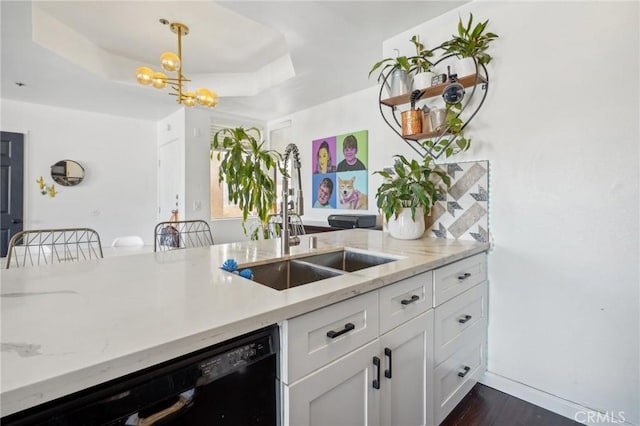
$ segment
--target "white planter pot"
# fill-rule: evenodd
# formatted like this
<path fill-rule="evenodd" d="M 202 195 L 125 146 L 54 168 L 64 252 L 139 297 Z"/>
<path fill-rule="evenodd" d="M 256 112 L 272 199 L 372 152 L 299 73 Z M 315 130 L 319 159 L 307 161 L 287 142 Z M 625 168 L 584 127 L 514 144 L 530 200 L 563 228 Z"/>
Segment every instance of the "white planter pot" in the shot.
<path fill-rule="evenodd" d="M 476 75 L 476 67 L 475 62 L 473 58 L 462 58 L 457 61 L 456 67 L 456 73 L 458 77 L 461 77 L 469 75 Z"/>
<path fill-rule="evenodd" d="M 446 74 L 448 73 L 452 74 L 456 74 L 458 78 L 473 74 L 477 73 L 476 72 L 475 62 L 473 58 L 460 58 L 456 56 L 451 56 L 437 63 L 436 66 L 437 72 Z"/>
<path fill-rule="evenodd" d="M 435 74 L 431 72 L 423 72 L 414 75 L 413 80 L 413 90 L 420 90 L 431 87 L 431 81 Z"/>
<path fill-rule="evenodd" d="M 442 59 L 436 63 L 432 69 L 435 73 L 440 74 L 449 74 L 447 73 L 456 74 L 456 66 L 458 62 L 458 57 L 452 56 L 445 59 Z"/>
<path fill-rule="evenodd" d="M 406 208 L 401 211 L 397 218 L 391 217 L 388 222 L 387 226 L 390 234 L 393 238 L 400 239 L 417 239 L 423 236 L 425 230 L 424 213 L 423 208 L 416 208 L 415 221 L 411 217 L 411 208 Z"/>

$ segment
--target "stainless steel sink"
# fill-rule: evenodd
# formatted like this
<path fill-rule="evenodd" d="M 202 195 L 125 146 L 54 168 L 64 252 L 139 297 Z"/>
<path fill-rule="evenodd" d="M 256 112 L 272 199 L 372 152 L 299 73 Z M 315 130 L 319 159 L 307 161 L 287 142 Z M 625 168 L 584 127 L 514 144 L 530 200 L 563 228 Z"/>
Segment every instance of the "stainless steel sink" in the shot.
<path fill-rule="evenodd" d="M 290 260 L 281 260 L 259 265 L 249 266 L 253 273 L 253 281 L 268 286 L 277 290 L 283 290 L 343 274 L 342 271 L 322 267 L 301 261 L 292 259 Z"/>
<path fill-rule="evenodd" d="M 347 272 L 352 272 L 371 267 L 380 265 L 394 261 L 399 259 L 365 252 L 344 249 L 338 251 L 308 256 L 301 259 L 306 262 L 331 268 Z"/>
<path fill-rule="evenodd" d="M 309 255 L 292 259 L 277 259 L 257 265 L 240 265 L 239 269 L 251 268 L 253 275 L 253 281 L 267 286 L 277 290 L 283 290 L 333 277 L 398 260 L 399 258 L 361 251 L 346 249 L 342 249 L 332 252 Z"/>

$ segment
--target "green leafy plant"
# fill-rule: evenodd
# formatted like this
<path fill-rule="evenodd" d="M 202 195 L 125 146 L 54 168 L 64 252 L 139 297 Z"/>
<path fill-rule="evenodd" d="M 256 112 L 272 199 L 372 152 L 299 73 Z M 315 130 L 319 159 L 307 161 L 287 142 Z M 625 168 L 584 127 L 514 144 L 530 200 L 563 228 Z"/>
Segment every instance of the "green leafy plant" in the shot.
<path fill-rule="evenodd" d="M 426 72 L 430 71 L 433 64 L 428 58 L 433 57 L 434 55 L 433 51 L 425 48 L 424 44 L 420 42 L 418 35 L 413 35 L 410 41 L 414 46 L 416 51 L 416 55 L 409 58 L 408 59 L 411 65 L 411 70 L 417 73 Z"/>
<path fill-rule="evenodd" d="M 419 40 L 419 36 L 415 35 L 409 40 L 414 46 L 417 53 L 413 56 L 399 56 L 392 58 L 386 58 L 374 64 L 369 73 L 369 79 L 376 70 L 380 69 L 378 76 L 378 82 L 382 81 L 385 75 L 391 68 L 395 68 L 403 70 L 408 73 L 413 72 L 428 72 L 433 64 L 427 59 L 434 55 L 432 50 L 428 50 Z"/>
<path fill-rule="evenodd" d="M 254 127 L 246 129 L 239 127 L 222 129 L 214 134 L 210 147 L 210 157 L 216 156 L 220 163 L 218 179 L 222 185 L 223 181 L 227 186 L 229 200 L 240 208 L 242 212 L 242 224 L 244 232 L 248 234 L 246 223 L 251 213 L 255 213 L 259 221 L 259 225 L 251 233 L 251 239 L 258 239 L 261 233 L 264 238 L 268 237 L 268 224 L 269 216 L 273 211 L 277 199 L 276 184 L 273 178 L 273 170 L 277 170 L 286 175 L 285 170 L 280 167 L 279 163 L 281 156 L 278 152 L 266 149 L 261 141 L 260 130 Z"/>
<path fill-rule="evenodd" d="M 429 213 L 439 194 L 443 194 L 452 181 L 445 171 L 434 165 L 432 157 L 427 156 L 420 162 L 414 159 L 410 161 L 402 155 L 395 155 L 395 160 L 393 168 L 373 172 L 385 178 L 382 184 L 378 189 L 375 196 L 378 209 L 381 211 L 387 222 L 392 217 L 397 218 L 401 211 L 406 208 L 411 209 L 412 217 L 415 221 L 416 209 L 422 206 L 425 215 Z"/>
<path fill-rule="evenodd" d="M 448 104 L 446 107 L 446 134 L 438 139 L 427 139 L 421 142 L 424 148 L 427 148 L 429 152 L 437 153 L 444 152 L 445 157 L 448 158 L 454 155 L 468 150 L 471 145 L 471 140 L 465 136 L 463 129 L 464 122 L 460 117 L 462 106 L 461 102 L 456 104 Z"/>
<path fill-rule="evenodd" d="M 463 58 L 470 57 L 475 58 L 479 64 L 488 64 L 493 58 L 486 52 L 492 41 L 499 37 L 497 34 L 490 32 L 484 32 L 489 22 L 489 20 L 473 25 L 473 14 L 470 14 L 466 27 L 460 18 L 457 28 L 458 34 L 452 35 L 451 39 L 443 43 L 441 46 L 447 54 L 456 54 Z"/>
<path fill-rule="evenodd" d="M 379 69 L 378 82 L 382 81 L 385 75 L 390 68 L 397 68 L 405 71 L 408 73 L 411 69 L 411 65 L 407 56 L 400 56 L 393 58 L 386 58 L 376 63 L 372 68 L 369 73 L 369 79 L 372 73 Z"/>

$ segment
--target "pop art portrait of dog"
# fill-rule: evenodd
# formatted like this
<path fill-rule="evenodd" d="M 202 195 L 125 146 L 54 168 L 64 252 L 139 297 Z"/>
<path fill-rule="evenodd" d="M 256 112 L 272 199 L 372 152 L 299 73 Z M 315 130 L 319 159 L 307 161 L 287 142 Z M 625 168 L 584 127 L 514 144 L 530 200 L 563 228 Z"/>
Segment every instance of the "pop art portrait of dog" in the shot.
<path fill-rule="evenodd" d="M 350 177 L 341 177 L 341 174 L 338 174 L 338 188 L 339 208 L 343 209 L 362 210 L 368 210 L 368 195 L 356 187 L 356 183 L 357 175 L 353 175 Z"/>

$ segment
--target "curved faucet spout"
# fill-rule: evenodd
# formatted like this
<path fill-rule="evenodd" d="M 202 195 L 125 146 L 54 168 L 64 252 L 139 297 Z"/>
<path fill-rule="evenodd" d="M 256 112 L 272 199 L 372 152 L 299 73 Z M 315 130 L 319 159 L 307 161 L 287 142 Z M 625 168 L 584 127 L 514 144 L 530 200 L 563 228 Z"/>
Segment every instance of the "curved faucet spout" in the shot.
<path fill-rule="evenodd" d="M 297 164 L 298 165 L 294 164 L 294 167 L 300 169 L 299 149 L 298 148 L 295 144 L 291 143 L 290 142 L 285 149 L 284 155 L 283 156 L 285 169 L 287 165 L 289 160 L 290 155 L 293 153 L 294 159 L 296 160 Z"/>
<path fill-rule="evenodd" d="M 298 184 L 297 193 L 297 198 L 294 206 L 296 213 L 301 217 L 304 213 L 304 204 L 302 187 L 301 172 L 301 164 L 298 147 L 293 143 L 289 143 L 285 149 L 283 157 L 283 167 L 285 170 L 288 169 L 289 159 L 292 154 L 293 156 L 293 160 L 292 165 L 297 171 L 297 180 Z"/>
<path fill-rule="evenodd" d="M 290 237 L 289 228 L 289 211 L 288 196 L 292 194 L 289 189 L 289 176 L 283 174 L 282 181 L 282 194 L 281 215 L 282 219 L 281 236 L 282 255 L 290 254 L 290 245 L 297 245 L 300 241 L 298 236 Z M 283 169 L 288 170 L 289 157 L 293 155 L 294 160 L 292 164 L 297 170 L 298 184 L 297 199 L 294 205 L 295 212 L 300 216 L 303 214 L 303 200 L 301 178 L 301 165 L 298 148 L 295 144 L 291 143 L 286 147 L 283 157 Z"/>

